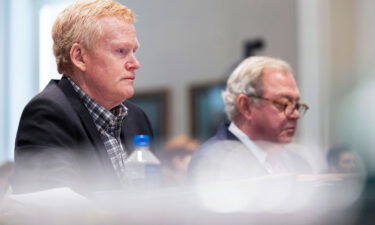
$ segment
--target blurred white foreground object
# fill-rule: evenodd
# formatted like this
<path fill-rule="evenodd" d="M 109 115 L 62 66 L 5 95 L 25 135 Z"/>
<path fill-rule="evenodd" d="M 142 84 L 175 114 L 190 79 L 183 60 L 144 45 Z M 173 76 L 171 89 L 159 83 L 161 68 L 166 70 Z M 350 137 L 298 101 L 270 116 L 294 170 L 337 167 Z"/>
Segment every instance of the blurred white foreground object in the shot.
<path fill-rule="evenodd" d="M 51 189 L 43 191 L 24 194 L 14 195 L 10 195 L 9 198 L 26 205 L 31 205 L 41 207 L 50 207 L 57 208 L 62 207 L 66 208 L 77 207 L 77 208 L 91 205 L 91 201 L 83 196 L 78 194 L 69 188 L 65 187 L 63 188 L 59 188 Z"/>

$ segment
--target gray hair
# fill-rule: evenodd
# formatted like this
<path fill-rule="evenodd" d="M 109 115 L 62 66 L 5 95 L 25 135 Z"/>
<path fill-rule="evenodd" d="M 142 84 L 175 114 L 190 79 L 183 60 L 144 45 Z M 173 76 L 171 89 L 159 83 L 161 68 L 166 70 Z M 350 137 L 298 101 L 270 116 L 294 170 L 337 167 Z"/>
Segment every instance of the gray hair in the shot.
<path fill-rule="evenodd" d="M 252 57 L 248 57 L 237 66 L 230 76 L 227 81 L 226 90 L 222 92 L 222 97 L 224 101 L 225 105 L 225 110 L 229 120 L 232 121 L 235 119 L 239 112 L 236 106 L 236 101 L 237 97 L 241 94 L 254 95 L 261 96 L 263 91 L 261 81 L 263 70 L 267 68 L 283 69 L 292 72 L 290 65 L 286 62 L 282 60 L 275 58 L 260 56 L 256 56 Z"/>

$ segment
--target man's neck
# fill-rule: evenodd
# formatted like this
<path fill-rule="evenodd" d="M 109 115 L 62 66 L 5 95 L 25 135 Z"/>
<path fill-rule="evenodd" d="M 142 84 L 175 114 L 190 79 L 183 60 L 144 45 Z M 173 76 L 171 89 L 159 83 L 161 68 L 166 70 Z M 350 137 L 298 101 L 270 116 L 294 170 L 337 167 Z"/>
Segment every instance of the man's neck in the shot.
<path fill-rule="evenodd" d="M 99 91 L 92 91 L 88 85 L 86 83 L 84 79 L 82 79 L 83 74 L 81 73 L 79 73 L 68 77 L 83 91 L 89 96 L 93 99 L 99 104 L 103 107 L 108 110 L 110 110 L 115 107 L 121 104 L 122 102 L 119 103 L 111 102 L 104 101 L 95 94 L 95 93 L 99 93 Z"/>
<path fill-rule="evenodd" d="M 249 121 L 239 118 L 232 122 L 245 134 L 249 137 L 249 139 L 253 141 L 256 144 L 262 149 L 267 152 L 271 153 L 283 148 L 284 148 L 285 144 L 285 143 L 272 142 L 258 138 L 259 137 L 255 134 L 253 134 L 252 129 L 251 131 Z"/>
<path fill-rule="evenodd" d="M 280 151 L 280 149 L 284 149 L 285 143 L 280 143 L 272 142 L 261 140 L 256 140 L 258 141 L 254 141 L 257 145 L 261 147 L 262 149 L 268 153 L 273 154 L 271 153 L 276 153 Z"/>

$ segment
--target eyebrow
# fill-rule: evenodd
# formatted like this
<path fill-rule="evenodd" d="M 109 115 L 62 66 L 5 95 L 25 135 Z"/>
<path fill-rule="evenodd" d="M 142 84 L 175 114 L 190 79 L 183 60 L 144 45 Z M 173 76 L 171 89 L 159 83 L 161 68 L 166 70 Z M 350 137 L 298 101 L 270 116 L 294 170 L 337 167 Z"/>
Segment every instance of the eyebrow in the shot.
<path fill-rule="evenodd" d="M 113 46 L 123 46 L 130 47 L 135 46 L 135 48 L 139 48 L 140 46 L 139 42 L 133 42 L 135 43 L 124 41 L 112 41 L 111 44 Z"/>
<path fill-rule="evenodd" d="M 279 99 L 284 98 L 288 99 L 290 101 L 299 101 L 300 99 L 300 97 L 299 97 L 296 99 L 295 99 L 289 95 L 283 94 L 278 94 L 280 95 L 276 95 L 275 99 Z"/>

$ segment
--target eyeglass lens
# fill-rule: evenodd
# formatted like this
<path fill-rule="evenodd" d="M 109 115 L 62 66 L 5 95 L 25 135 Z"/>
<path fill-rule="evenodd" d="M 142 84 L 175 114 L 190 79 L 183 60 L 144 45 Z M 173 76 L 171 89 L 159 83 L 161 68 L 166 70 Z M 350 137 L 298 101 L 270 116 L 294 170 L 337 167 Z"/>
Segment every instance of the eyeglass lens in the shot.
<path fill-rule="evenodd" d="M 291 116 L 296 109 L 302 116 L 306 112 L 306 108 L 305 105 L 298 103 L 292 104 L 294 103 L 290 103 L 290 105 L 289 103 L 285 109 L 285 114 L 289 116 L 290 114 Z"/>

